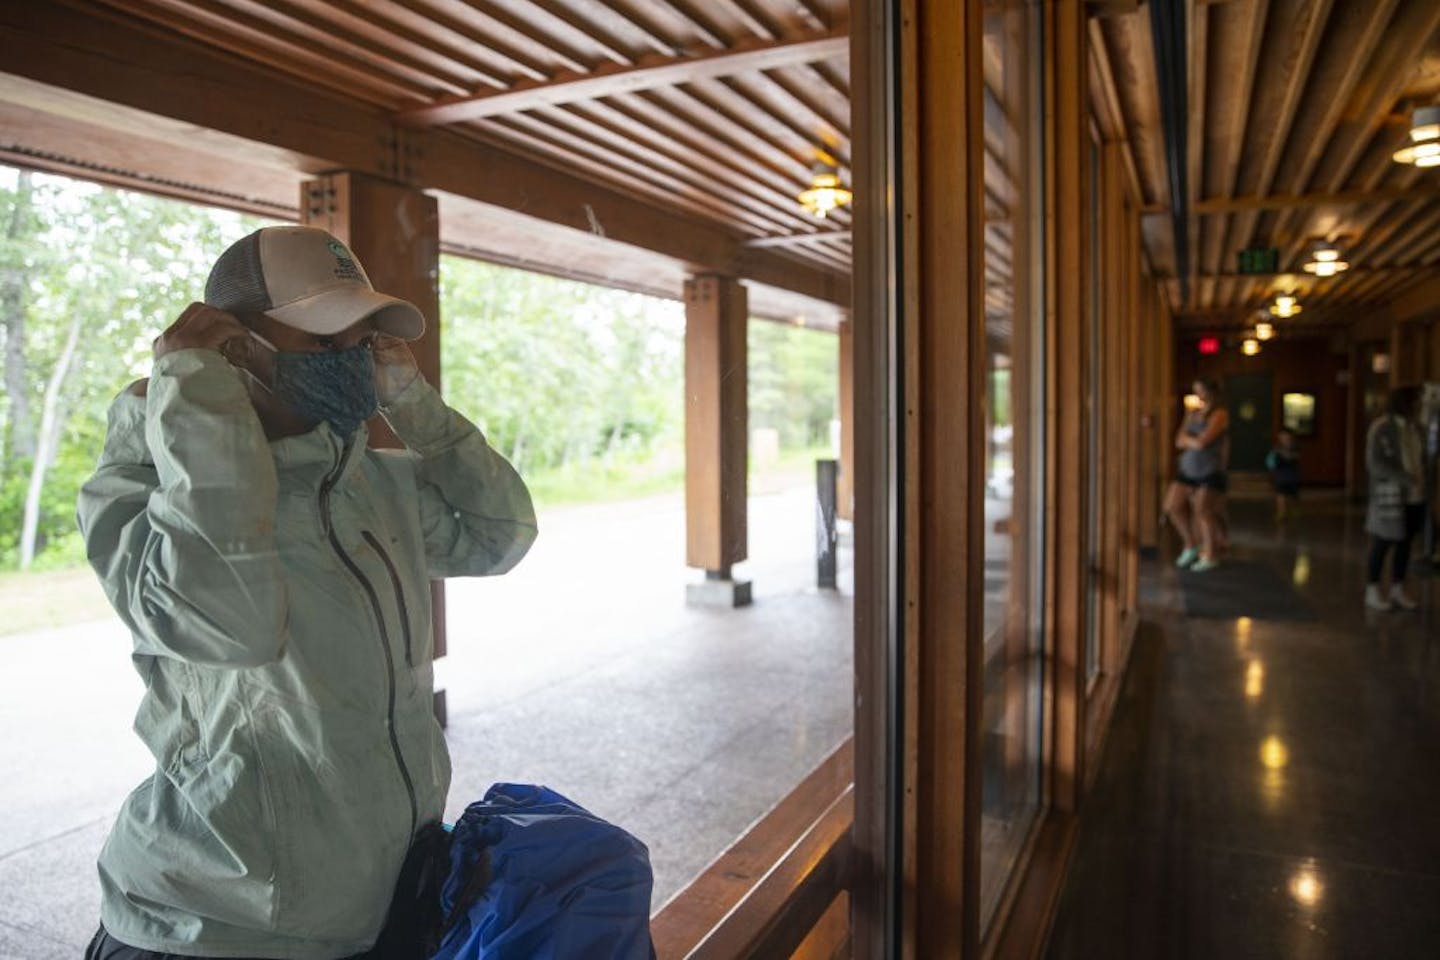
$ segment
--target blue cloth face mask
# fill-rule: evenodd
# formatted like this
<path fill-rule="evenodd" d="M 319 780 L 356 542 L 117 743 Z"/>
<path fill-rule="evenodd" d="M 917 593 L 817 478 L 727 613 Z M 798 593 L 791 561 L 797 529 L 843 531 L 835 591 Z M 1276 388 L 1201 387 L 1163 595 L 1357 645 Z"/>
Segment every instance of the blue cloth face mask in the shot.
<path fill-rule="evenodd" d="M 327 421 L 339 437 L 347 439 L 379 410 L 374 380 L 375 374 L 374 359 L 369 346 L 363 344 L 338 351 L 310 352 L 274 351 L 273 381 L 270 386 L 273 393 L 301 416 L 316 422 Z M 256 336 L 266 347 L 271 344 Z"/>

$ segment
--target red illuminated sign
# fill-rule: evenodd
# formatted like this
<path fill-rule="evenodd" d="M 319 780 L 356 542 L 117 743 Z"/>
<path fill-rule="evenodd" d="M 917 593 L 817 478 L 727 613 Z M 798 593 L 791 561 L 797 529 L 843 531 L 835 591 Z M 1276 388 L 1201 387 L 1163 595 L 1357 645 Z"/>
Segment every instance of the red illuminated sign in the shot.
<path fill-rule="evenodd" d="M 1218 337 L 1210 336 L 1199 339 L 1198 344 L 1198 350 L 1201 355 L 1214 355 L 1219 353 L 1220 349 L 1220 342 Z"/>

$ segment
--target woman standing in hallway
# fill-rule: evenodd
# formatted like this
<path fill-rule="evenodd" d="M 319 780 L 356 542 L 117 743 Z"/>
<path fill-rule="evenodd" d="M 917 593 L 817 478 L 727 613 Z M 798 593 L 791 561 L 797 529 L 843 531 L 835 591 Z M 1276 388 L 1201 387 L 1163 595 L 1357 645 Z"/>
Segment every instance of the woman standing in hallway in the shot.
<path fill-rule="evenodd" d="M 1411 541 L 1423 524 L 1425 507 L 1423 467 L 1423 438 L 1415 422 L 1416 387 L 1400 387 L 1390 393 L 1387 413 L 1372 424 L 1367 436 L 1366 461 L 1369 478 L 1369 498 L 1366 529 L 1373 536 L 1369 557 L 1366 605 L 1374 610 L 1415 609 L 1419 605 L 1403 590 L 1408 568 Z M 1387 595 L 1380 586 L 1386 556 L 1393 551 L 1391 587 Z"/>
<path fill-rule="evenodd" d="M 1228 487 L 1226 471 L 1226 446 L 1228 434 L 1228 417 L 1218 385 L 1213 380 L 1196 380 L 1192 388 L 1201 403 L 1197 408 L 1188 412 L 1175 438 L 1175 446 L 1180 451 L 1177 477 L 1167 492 L 1164 510 L 1183 541 L 1183 550 L 1176 562 L 1177 567 L 1203 573 L 1219 565 L 1220 514 L 1221 500 Z"/>

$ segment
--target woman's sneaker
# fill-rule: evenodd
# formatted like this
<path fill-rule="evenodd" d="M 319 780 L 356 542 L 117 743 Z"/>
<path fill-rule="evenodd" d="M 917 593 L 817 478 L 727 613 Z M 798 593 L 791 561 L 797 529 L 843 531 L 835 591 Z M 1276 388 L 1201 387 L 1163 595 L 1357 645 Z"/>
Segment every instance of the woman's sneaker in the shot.
<path fill-rule="evenodd" d="M 1367 586 L 1365 602 L 1368 609 L 1379 611 L 1388 611 L 1392 609 L 1391 603 L 1381 591 L 1378 585 L 1372 584 Z"/>
<path fill-rule="evenodd" d="M 1195 565 L 1199 557 L 1198 549 L 1193 548 L 1185 548 L 1175 561 L 1176 567 L 1180 569 L 1188 569 Z"/>
<path fill-rule="evenodd" d="M 1412 611 L 1418 609 L 1419 604 L 1408 596 L 1401 585 L 1395 583 L 1392 587 L 1389 597 L 1390 604 L 1395 607 L 1403 610 Z"/>
<path fill-rule="evenodd" d="M 1211 571 L 1221 566 L 1221 562 L 1218 559 L 1206 557 L 1202 557 L 1190 568 L 1191 572 L 1202 573 Z"/>

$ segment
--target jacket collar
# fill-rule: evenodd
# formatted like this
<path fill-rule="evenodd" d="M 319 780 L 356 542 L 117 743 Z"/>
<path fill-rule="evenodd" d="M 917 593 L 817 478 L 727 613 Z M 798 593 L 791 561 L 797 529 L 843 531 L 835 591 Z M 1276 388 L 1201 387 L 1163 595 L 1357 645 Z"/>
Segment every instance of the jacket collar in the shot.
<path fill-rule="evenodd" d="M 270 446 L 283 487 L 297 486 L 318 489 L 329 479 L 334 487 L 345 483 L 355 470 L 367 448 L 368 430 L 364 424 L 349 438 L 348 444 L 324 421 L 306 433 L 271 441 Z"/>

